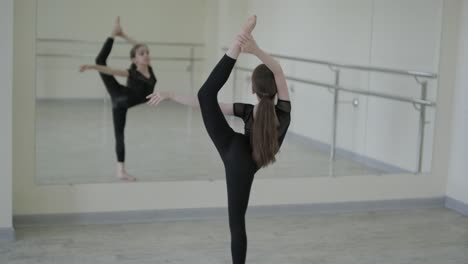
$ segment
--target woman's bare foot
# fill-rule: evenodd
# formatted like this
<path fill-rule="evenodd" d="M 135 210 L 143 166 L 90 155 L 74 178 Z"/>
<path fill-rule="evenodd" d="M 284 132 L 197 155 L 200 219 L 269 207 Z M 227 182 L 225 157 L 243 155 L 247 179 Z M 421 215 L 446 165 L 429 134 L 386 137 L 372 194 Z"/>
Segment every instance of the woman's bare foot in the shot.
<path fill-rule="evenodd" d="M 120 18 L 121 17 L 117 16 L 115 22 L 114 27 L 112 31 L 112 35 L 113 37 L 117 36 L 121 36 L 123 33 L 122 26 L 121 28 L 120 22 Z"/>
<path fill-rule="evenodd" d="M 242 45 L 246 43 L 248 36 L 250 36 L 252 32 L 256 25 L 256 19 L 257 19 L 256 15 L 251 15 L 242 27 L 242 30 L 233 43 L 231 47 L 227 50 L 226 55 L 231 58 L 236 59 L 237 59 L 240 53 L 241 53 Z"/>
<path fill-rule="evenodd" d="M 117 176 L 120 180 L 127 181 L 136 181 L 136 178 L 128 174 L 122 163 L 118 163 L 117 170 Z"/>
<path fill-rule="evenodd" d="M 250 35 L 255 27 L 256 25 L 256 19 L 257 19 L 256 15 L 251 15 L 243 26 L 242 29 L 242 33 L 248 35 Z"/>
<path fill-rule="evenodd" d="M 118 172 L 118 177 L 120 180 L 133 182 L 136 181 L 136 178 L 130 175 L 126 172 L 125 171 L 123 172 Z"/>

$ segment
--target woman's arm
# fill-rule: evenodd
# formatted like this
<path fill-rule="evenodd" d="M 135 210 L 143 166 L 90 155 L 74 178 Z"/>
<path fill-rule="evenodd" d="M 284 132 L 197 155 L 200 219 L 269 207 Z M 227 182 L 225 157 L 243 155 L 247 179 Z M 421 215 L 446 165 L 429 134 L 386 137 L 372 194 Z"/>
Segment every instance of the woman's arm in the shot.
<path fill-rule="evenodd" d="M 140 42 L 138 42 L 134 39 L 128 36 L 126 33 L 122 32 L 120 36 L 121 37 L 133 45 L 135 45 L 139 43 Z"/>
<path fill-rule="evenodd" d="M 114 69 L 106 66 L 100 65 L 83 65 L 81 66 L 80 67 L 80 72 L 83 72 L 89 70 L 95 70 L 102 73 L 109 75 L 119 76 L 124 77 L 128 77 L 129 75 L 128 71 L 126 70 Z"/>
<path fill-rule="evenodd" d="M 278 62 L 274 60 L 272 56 L 266 53 L 261 49 L 257 45 L 253 37 L 251 36 L 242 35 L 241 37 L 246 41 L 244 45 L 242 45 L 242 51 L 247 53 L 251 53 L 257 57 L 273 72 L 278 91 L 278 98 L 281 100 L 290 101 L 289 93 L 286 80 L 282 68 Z"/>
<path fill-rule="evenodd" d="M 147 96 L 148 101 L 147 104 L 152 105 L 157 105 L 161 102 L 167 99 L 183 105 L 192 107 L 199 108 L 199 102 L 197 96 L 180 95 L 173 92 L 160 91 Z M 222 111 L 225 115 L 234 115 L 233 108 L 233 104 L 219 103 L 220 107 Z"/>

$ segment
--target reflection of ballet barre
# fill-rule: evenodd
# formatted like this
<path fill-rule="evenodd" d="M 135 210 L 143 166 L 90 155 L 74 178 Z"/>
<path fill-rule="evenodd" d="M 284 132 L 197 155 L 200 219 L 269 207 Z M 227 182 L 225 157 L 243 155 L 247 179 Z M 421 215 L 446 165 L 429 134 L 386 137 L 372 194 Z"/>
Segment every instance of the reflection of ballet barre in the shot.
<path fill-rule="evenodd" d="M 151 57 L 152 59 L 162 61 L 185 61 L 190 63 L 186 70 L 191 72 L 191 82 L 192 92 L 194 89 L 194 71 L 193 73 L 195 67 L 194 63 L 200 61 L 204 61 L 204 58 L 195 58 L 195 48 L 200 48 L 204 47 L 204 43 L 195 43 L 173 42 L 164 42 L 144 41 L 143 43 L 149 45 L 165 46 L 169 47 L 188 48 L 190 53 L 189 57 Z M 81 44 L 85 44 L 102 45 L 102 41 L 79 40 L 69 39 L 47 38 L 36 38 L 36 43 L 43 42 L 70 43 Z M 41 57 L 80 58 L 95 58 L 97 55 L 81 54 L 67 54 L 45 53 L 36 53 L 36 56 Z M 129 56 L 110 56 L 110 58 L 119 59 L 129 59 Z M 114 44 L 129 44 L 128 42 L 122 41 L 115 41 Z"/>
<path fill-rule="evenodd" d="M 270 54 L 274 57 L 298 62 L 302 62 L 327 66 L 335 73 L 335 80 L 334 84 L 330 84 L 309 80 L 286 76 L 287 81 L 288 80 L 326 88 L 334 94 L 332 131 L 330 151 L 330 161 L 335 160 L 338 110 L 338 95 L 340 91 L 357 94 L 376 97 L 413 104 L 414 108 L 420 112 L 419 125 L 418 162 L 417 173 L 421 173 L 423 164 L 423 149 L 425 133 L 425 127 L 428 122 L 426 120 L 426 107 L 435 107 L 437 103 L 427 100 L 427 90 L 428 80 L 420 80 L 420 78 L 435 79 L 439 76 L 434 73 L 423 72 L 419 71 L 409 71 L 385 68 L 381 67 L 374 67 L 345 64 L 340 64 L 319 60 L 299 58 L 275 54 Z M 345 88 L 340 86 L 340 69 L 346 69 L 381 73 L 407 76 L 415 78 L 416 82 L 421 86 L 421 98 L 414 98 L 375 92 L 359 89 L 355 89 Z M 253 69 L 242 67 L 235 67 L 234 77 L 237 70 L 242 71 L 252 72 Z M 235 77 L 234 79 L 234 90 L 236 86 Z M 329 170 L 334 170 L 331 166 Z M 235 96 L 235 91 L 232 95 Z M 225 47 L 223 50 L 227 50 Z"/>
<path fill-rule="evenodd" d="M 204 47 L 204 43 L 195 43 L 173 42 L 162 42 L 146 41 L 142 41 L 141 43 L 149 45 L 169 46 L 190 47 Z M 78 40 L 66 39 L 43 38 L 37 38 L 36 41 L 39 42 L 55 42 L 68 43 L 72 43 L 91 44 L 102 45 L 103 41 Z M 127 42 L 121 41 L 117 41 L 114 43 L 119 44 L 130 44 Z"/>
<path fill-rule="evenodd" d="M 163 57 L 151 56 L 151 59 L 158 61 L 171 61 L 188 62 L 187 72 L 190 72 L 190 84 L 191 92 L 194 93 L 195 89 L 195 62 L 204 61 L 204 58 L 195 58 L 195 49 L 204 47 L 204 43 L 194 43 L 172 42 L 164 42 L 142 41 L 141 43 L 151 46 L 163 46 L 169 48 L 176 48 L 190 51 L 188 57 Z M 68 39 L 42 38 L 36 38 L 36 44 L 47 43 L 64 43 L 77 44 L 94 45 L 98 46 L 102 45 L 103 41 L 76 40 Z M 94 61 L 96 54 L 70 54 L 46 53 L 36 52 L 36 57 L 72 58 L 90 58 Z M 129 56 L 110 56 L 109 58 L 129 60 Z M 189 111 L 188 126 L 190 134 L 191 124 L 191 111 Z M 130 45 L 132 44 L 125 41 L 115 41 L 114 44 L 123 44 Z"/>
<path fill-rule="evenodd" d="M 156 57 L 152 56 L 151 58 L 158 61 L 181 61 L 189 63 L 187 70 L 190 74 L 190 86 L 193 93 L 195 86 L 195 62 L 204 61 L 204 58 L 195 58 L 195 48 L 202 48 L 205 46 L 203 43 L 165 42 L 143 41 L 139 43 L 142 43 L 151 46 L 151 45 L 158 46 L 164 46 L 170 48 L 172 47 L 188 49 L 189 53 L 189 57 Z M 42 43 L 66 43 L 79 44 L 98 45 L 102 45 L 103 41 L 78 40 L 74 39 L 43 38 L 36 38 L 36 45 Z M 94 54 L 93 55 L 87 54 L 67 54 L 47 53 L 43 53 L 37 52 L 35 57 L 44 57 L 67 58 L 94 58 L 98 55 Z M 129 60 L 129 56 L 110 56 L 110 58 L 119 59 L 124 59 Z M 114 41 L 115 44 L 131 44 L 131 43 L 124 41 Z"/>
<path fill-rule="evenodd" d="M 37 53 L 36 56 L 43 57 L 51 57 L 72 58 L 94 58 L 98 55 L 82 54 L 67 54 L 47 53 Z M 157 60 L 174 61 L 202 61 L 205 59 L 203 58 L 179 57 L 156 57 L 152 56 L 151 59 Z M 124 59 L 129 60 L 129 56 L 111 56 L 108 58 L 119 59 Z"/>

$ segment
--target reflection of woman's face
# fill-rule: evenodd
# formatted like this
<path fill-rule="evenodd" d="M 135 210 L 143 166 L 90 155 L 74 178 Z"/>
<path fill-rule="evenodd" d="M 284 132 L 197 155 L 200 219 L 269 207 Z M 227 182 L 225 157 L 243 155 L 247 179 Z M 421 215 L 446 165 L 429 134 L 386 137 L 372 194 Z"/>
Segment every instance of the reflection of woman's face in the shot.
<path fill-rule="evenodd" d="M 150 63 L 150 56 L 148 48 L 145 46 L 140 46 L 136 51 L 134 59 L 133 57 L 133 62 L 137 65 L 149 65 Z"/>

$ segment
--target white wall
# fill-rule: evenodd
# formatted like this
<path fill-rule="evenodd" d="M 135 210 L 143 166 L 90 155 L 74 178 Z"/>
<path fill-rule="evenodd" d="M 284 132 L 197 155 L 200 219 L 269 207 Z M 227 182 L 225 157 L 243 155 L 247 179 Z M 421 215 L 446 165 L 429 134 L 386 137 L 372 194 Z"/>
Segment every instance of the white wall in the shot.
<path fill-rule="evenodd" d="M 132 184 L 113 183 L 47 186 L 35 184 L 34 118 L 35 114 L 35 91 L 34 87 L 35 65 L 35 9 L 36 1 L 21 0 L 15 1 L 14 46 L 15 44 L 13 106 L 14 119 L 13 124 L 14 140 L 13 144 L 14 200 L 14 215 L 31 214 L 68 213 L 111 211 L 146 210 L 169 208 L 188 208 L 226 206 L 225 181 L 151 182 L 139 182 Z M 452 114 L 449 108 L 452 99 L 450 95 L 452 88 L 443 84 L 444 88 L 439 97 L 438 121 L 441 125 L 437 126 L 434 148 L 433 172 L 422 175 L 405 174 L 376 177 L 363 175 L 350 177 L 320 177 L 269 179 L 256 179 L 252 191 L 250 205 L 287 204 L 315 203 L 330 202 L 416 198 L 440 197 L 445 195 L 445 188 L 447 168 L 447 156 L 444 149 L 449 143 L 450 128 L 443 123 Z M 276 43 L 271 42 L 268 50 L 275 51 Z M 298 24 L 291 18 L 294 24 L 288 25 L 293 28 Z M 263 30 L 258 30 L 256 34 L 261 35 Z M 278 29 L 285 32 L 286 26 Z M 302 23 L 307 28 L 311 25 Z M 259 29 L 266 25 L 259 24 Z M 303 67 L 296 67 L 298 72 Z M 317 37 L 320 46 L 321 39 Z M 305 48 L 305 44 L 298 43 Z M 440 78 L 446 80 L 445 75 Z"/>
<path fill-rule="evenodd" d="M 107 96 L 101 80 L 97 73 L 91 71 L 80 75 L 77 71 L 80 64 L 92 64 L 105 39 L 110 35 L 115 17 L 120 15 L 123 28 L 129 35 L 138 41 L 147 42 L 205 43 L 206 4 L 207 0 L 144 0 L 130 1 L 120 0 L 84 1 L 64 0 L 39 0 L 37 11 L 37 38 L 42 39 L 86 40 L 98 43 L 92 44 L 52 42 L 37 42 L 37 54 L 63 54 L 89 56 L 84 58 L 69 57 L 37 56 L 37 86 L 36 93 L 38 98 L 102 98 Z M 189 61 L 179 62 L 158 60 L 158 57 L 183 57 L 188 58 L 190 54 L 190 47 L 185 47 L 149 45 L 150 53 L 153 58 L 152 63 L 158 78 L 157 88 L 167 90 L 190 91 L 190 75 L 187 69 Z M 124 69 L 130 66 L 129 51 L 132 45 L 128 44 L 121 45 L 116 44 L 111 55 L 122 57 L 122 59 L 111 58 L 107 63 L 111 66 Z M 203 47 L 195 48 L 195 57 L 203 57 Z M 197 63 L 197 80 L 202 70 L 202 64 Z M 124 84 L 125 80 L 121 77 L 120 81 Z"/>
<path fill-rule="evenodd" d="M 219 5 L 219 0 L 205 0 L 205 24 L 203 32 L 204 36 L 205 50 L 204 48 L 205 66 L 203 72 L 202 78 L 204 82 L 204 80 L 217 62 L 217 56 L 219 53 L 219 46 L 218 37 L 220 33 L 220 24 L 218 21 L 219 17 L 218 13 Z"/>
<path fill-rule="evenodd" d="M 258 42 L 264 49 L 272 53 L 344 63 L 401 69 L 427 71 L 436 73 L 438 69 L 442 18 L 442 0 L 400 0 L 396 1 L 380 0 L 357 0 L 353 1 L 339 0 L 297 0 L 291 1 L 271 0 L 249 0 L 248 14 L 256 13 L 259 18 L 258 25 L 254 32 Z M 356 153 L 411 171 L 417 171 L 418 135 L 419 113 L 409 104 L 341 92 L 339 108 L 337 146 Z M 294 107 L 291 131 L 324 143 L 331 143 L 333 95 L 325 89 L 297 83 L 291 83 L 295 91 L 292 97 Z M 340 82 L 342 86 L 417 98 L 420 98 L 420 87 L 413 78 L 343 70 Z M 282 63 L 286 73 L 291 76 L 330 83 L 334 83 L 334 76 L 328 68 L 283 60 Z M 432 157 L 432 148 L 434 120 L 434 111 L 429 110 L 426 117 L 430 123 L 426 128 L 426 137 L 424 153 L 424 171 L 429 171 Z M 430 81 L 429 86 L 429 99 L 436 100 L 437 81 Z M 359 108 L 355 108 L 348 102 L 355 98 L 360 100 Z M 248 91 L 243 92 L 249 97 Z"/>
<path fill-rule="evenodd" d="M 447 188 L 447 196 L 464 203 L 468 204 L 468 119 L 468 1 L 464 0 L 462 6 L 460 20 L 460 30 L 458 46 L 458 60 L 456 74 L 456 84 L 453 109 L 452 136 L 450 155 L 450 164 Z"/>
<path fill-rule="evenodd" d="M 12 228 L 12 108 L 13 68 L 13 0 L 0 0 L 0 37 L 0 66 L 0 118 L 1 122 L 0 137 L 0 228 Z"/>
<path fill-rule="evenodd" d="M 375 2 L 375 6 L 372 39 L 371 65 L 402 69 L 417 70 L 438 73 L 443 0 L 415 0 L 407 1 L 403 0 L 391 1 L 380 0 Z M 385 161 L 403 168 L 413 171 L 417 170 L 418 158 L 417 154 L 419 139 L 418 132 L 419 114 L 411 104 L 394 102 L 372 97 L 368 101 L 366 117 L 367 121 L 366 132 L 366 154 L 379 160 Z M 403 95 L 408 97 L 421 98 L 421 88 L 414 79 L 410 77 L 388 76 L 372 73 L 368 90 L 386 93 Z M 426 118 L 430 123 L 426 126 L 423 158 L 424 158 L 423 170 L 429 172 L 432 156 L 433 133 L 435 118 L 433 109 L 428 109 Z M 430 81 L 428 88 L 428 99 L 435 101 L 438 88 L 437 81 Z"/>
<path fill-rule="evenodd" d="M 218 18 L 218 36 L 216 52 L 212 54 L 217 62 L 225 52 L 221 49 L 230 47 L 236 35 L 240 30 L 243 23 L 248 16 L 247 9 L 247 0 L 232 1 L 228 0 L 219 0 L 218 3 L 219 3 L 217 12 Z M 229 80 L 220 92 L 219 97 L 219 101 L 229 102 L 233 102 L 235 97 L 233 89 L 233 80 L 234 74 L 231 75 Z M 245 59 L 243 55 L 238 58 L 238 63 L 242 63 Z"/>

